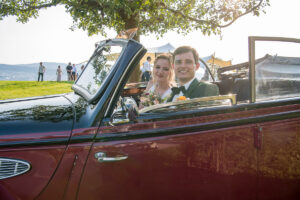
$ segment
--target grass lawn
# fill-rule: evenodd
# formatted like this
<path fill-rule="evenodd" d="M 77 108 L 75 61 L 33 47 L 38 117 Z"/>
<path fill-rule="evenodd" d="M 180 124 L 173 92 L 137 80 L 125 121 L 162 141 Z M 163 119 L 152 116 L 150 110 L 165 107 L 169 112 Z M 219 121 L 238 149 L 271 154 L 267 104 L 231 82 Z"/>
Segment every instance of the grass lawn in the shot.
<path fill-rule="evenodd" d="M 41 82 L 33 81 L 0 81 L 0 100 L 11 99 L 28 97 L 39 96 L 58 94 L 67 93 L 72 91 L 71 88 L 72 82 L 62 81 L 64 82 L 48 81 Z"/>

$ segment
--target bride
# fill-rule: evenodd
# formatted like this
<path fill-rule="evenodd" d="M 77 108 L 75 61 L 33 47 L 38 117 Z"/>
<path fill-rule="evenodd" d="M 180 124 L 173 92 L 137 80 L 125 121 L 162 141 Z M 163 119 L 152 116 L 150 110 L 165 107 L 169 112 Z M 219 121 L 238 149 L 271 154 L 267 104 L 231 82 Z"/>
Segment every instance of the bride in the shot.
<path fill-rule="evenodd" d="M 149 81 L 143 95 L 142 95 L 140 108 L 144 108 L 142 107 L 152 105 L 159 103 L 165 103 L 172 92 L 171 89 L 175 84 L 174 79 L 174 71 L 171 65 L 171 57 L 166 55 L 160 55 L 155 59 L 154 64 L 154 66 L 152 72 L 152 74 L 153 80 Z M 150 98 L 144 98 L 148 96 Z"/>

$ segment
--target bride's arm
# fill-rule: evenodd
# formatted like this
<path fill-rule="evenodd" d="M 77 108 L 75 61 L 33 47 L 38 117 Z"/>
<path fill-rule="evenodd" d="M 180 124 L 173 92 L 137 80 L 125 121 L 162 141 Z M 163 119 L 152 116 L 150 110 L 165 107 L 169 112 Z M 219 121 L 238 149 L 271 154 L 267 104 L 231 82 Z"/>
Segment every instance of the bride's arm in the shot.
<path fill-rule="evenodd" d="M 148 81 L 148 83 L 146 87 L 145 92 L 148 92 L 153 85 L 153 80 L 149 80 L 151 81 Z"/>

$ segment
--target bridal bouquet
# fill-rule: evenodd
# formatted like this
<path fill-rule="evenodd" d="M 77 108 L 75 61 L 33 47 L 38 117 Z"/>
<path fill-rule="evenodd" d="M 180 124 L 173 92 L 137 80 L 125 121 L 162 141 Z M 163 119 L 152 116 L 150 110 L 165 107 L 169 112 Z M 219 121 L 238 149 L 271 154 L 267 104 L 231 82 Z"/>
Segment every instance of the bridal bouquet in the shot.
<path fill-rule="evenodd" d="M 153 105 L 159 104 L 163 102 L 164 102 L 165 99 L 163 99 L 158 95 L 155 94 L 151 92 L 146 92 L 148 93 L 143 93 L 140 98 L 140 104 L 144 107 L 150 106 Z"/>

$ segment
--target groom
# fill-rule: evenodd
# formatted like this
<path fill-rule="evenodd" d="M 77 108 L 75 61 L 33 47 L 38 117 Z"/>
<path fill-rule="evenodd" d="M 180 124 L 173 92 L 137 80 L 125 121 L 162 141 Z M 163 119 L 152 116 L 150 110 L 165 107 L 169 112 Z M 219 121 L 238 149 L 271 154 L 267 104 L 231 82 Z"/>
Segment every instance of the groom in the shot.
<path fill-rule="evenodd" d="M 176 49 L 173 54 L 173 70 L 174 68 L 176 78 L 180 87 L 178 88 L 172 88 L 172 93 L 167 102 L 176 101 L 177 97 L 184 96 L 189 99 L 208 96 L 215 96 L 219 95 L 219 90 L 217 85 L 205 82 L 199 82 L 195 76 L 195 72 L 200 66 L 198 53 L 195 49 L 189 46 L 181 46 Z"/>

